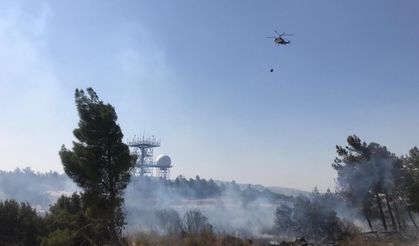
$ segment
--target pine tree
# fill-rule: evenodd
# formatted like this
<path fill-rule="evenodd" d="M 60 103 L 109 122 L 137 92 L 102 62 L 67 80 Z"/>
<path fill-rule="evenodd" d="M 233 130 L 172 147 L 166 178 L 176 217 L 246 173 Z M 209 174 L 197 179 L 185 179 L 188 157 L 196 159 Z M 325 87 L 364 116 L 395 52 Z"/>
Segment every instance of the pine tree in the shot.
<path fill-rule="evenodd" d="M 403 158 L 404 166 L 403 179 L 402 181 L 404 190 L 408 199 L 403 199 L 403 204 L 407 209 L 408 214 L 412 222 L 417 229 L 418 227 L 413 217 L 410 212 L 410 209 L 416 212 L 419 212 L 419 150 L 416 146 L 409 151 L 409 155 Z M 409 202 L 409 207 L 408 205 Z"/>
<path fill-rule="evenodd" d="M 124 221 L 124 217 L 122 212 L 123 198 L 123 192 L 130 180 L 130 171 L 134 165 L 134 158 L 130 155 L 128 146 L 122 142 L 123 135 L 117 122 L 117 115 L 113 106 L 102 102 L 92 88 L 88 88 L 86 93 L 82 90 L 76 89 L 75 94 L 75 100 L 80 120 L 77 127 L 73 132 L 74 136 L 78 141 L 73 143 L 73 147 L 70 151 L 63 145 L 59 154 L 66 173 L 77 185 L 83 189 L 82 198 L 88 208 L 87 212 L 89 216 L 97 221 L 97 226 L 103 228 L 104 233 L 114 245 L 119 245 Z"/>
<path fill-rule="evenodd" d="M 366 143 L 361 141 L 356 135 L 347 137 L 348 146 L 344 147 L 336 146 L 338 156 L 332 165 L 338 173 L 338 191 L 350 202 L 362 209 L 372 231 L 371 214 L 371 207 L 374 202 L 377 204 L 378 210 L 384 228 L 387 232 L 388 227 L 384 210 L 387 204 L 387 210 L 390 216 L 393 228 L 396 232 L 397 228 L 391 204 L 396 190 L 401 168 L 401 159 L 394 154 L 387 150 L 387 148 L 376 143 Z"/>

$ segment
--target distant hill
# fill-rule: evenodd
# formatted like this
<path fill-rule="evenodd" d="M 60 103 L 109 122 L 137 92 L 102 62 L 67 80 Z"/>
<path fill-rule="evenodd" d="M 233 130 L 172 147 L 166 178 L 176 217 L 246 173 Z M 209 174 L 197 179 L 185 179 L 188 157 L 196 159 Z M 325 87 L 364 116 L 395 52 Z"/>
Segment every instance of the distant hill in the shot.
<path fill-rule="evenodd" d="M 265 186 L 257 184 L 256 185 L 252 184 L 237 184 L 240 188 L 241 189 L 245 189 L 246 187 L 250 187 L 259 191 L 260 192 L 264 192 L 262 191 L 268 190 L 277 194 L 285 196 L 291 196 L 295 197 L 300 195 L 304 196 L 308 196 L 311 192 L 308 191 L 291 188 L 276 186 Z M 218 181 L 214 181 L 218 184 L 227 184 L 231 182 L 228 182 L 222 181 L 216 180 Z"/>
<path fill-rule="evenodd" d="M 241 189 L 245 189 L 246 187 L 250 187 L 257 190 L 261 192 L 261 191 L 268 190 L 275 193 L 286 196 L 290 196 L 295 197 L 300 195 L 307 196 L 312 192 L 306 191 L 305 191 L 293 188 L 282 187 L 276 186 L 265 186 L 257 184 L 256 185 L 252 184 L 237 184 Z M 229 182 L 221 181 L 217 180 L 218 181 L 214 181 L 218 184 L 226 184 L 231 182 Z"/>
<path fill-rule="evenodd" d="M 273 192 L 284 195 L 289 196 L 300 196 L 298 195 L 308 196 L 311 192 L 301 190 L 292 188 L 288 188 L 275 186 L 274 186 L 265 187 Z"/>
<path fill-rule="evenodd" d="M 183 176 L 179 176 L 174 179 L 166 180 L 153 177 L 145 177 L 134 176 L 124 193 L 125 203 L 124 209 L 127 215 L 128 230 L 131 228 L 149 231 L 159 228 L 159 221 L 158 214 L 165 211 L 173 211 L 182 217 L 188 210 L 197 209 L 207 217 L 210 223 L 224 232 L 254 234 L 271 228 L 276 208 L 281 204 L 293 202 L 295 194 L 307 194 L 307 192 L 279 187 L 271 187 L 267 188 L 261 185 L 239 184 L 233 181 L 227 182 L 202 179 L 198 176 L 188 179 Z M 68 195 L 80 189 L 65 175 L 54 172 L 41 173 L 32 171 L 28 168 L 11 171 L 0 171 L 0 200 L 14 199 L 20 202 L 28 202 L 40 212 L 46 212 L 51 204 L 55 202 L 60 195 Z"/>
<path fill-rule="evenodd" d="M 177 196 L 182 198 L 199 199 L 216 198 L 222 196 L 227 192 L 233 191 L 246 201 L 258 198 L 267 199 L 274 203 L 292 200 L 292 196 L 301 194 L 306 195 L 308 192 L 293 189 L 278 187 L 265 187 L 261 185 L 239 184 L 233 181 L 232 182 L 207 180 L 198 177 L 188 179 L 183 176 L 179 176 L 172 180 L 163 180 L 155 178 L 146 177 L 142 179 L 139 177 L 133 177 L 130 186 L 126 192 L 128 197 L 132 196 L 153 197 L 157 192 L 166 194 L 165 199 L 169 198 L 173 196 Z M 0 200 L 9 199 L 15 199 L 19 201 L 26 201 L 34 205 L 42 210 L 48 209 L 49 205 L 54 202 L 62 194 L 68 195 L 80 189 L 64 174 L 60 174 L 55 172 L 39 173 L 28 168 L 20 169 L 18 168 L 13 171 L 0 171 Z"/>

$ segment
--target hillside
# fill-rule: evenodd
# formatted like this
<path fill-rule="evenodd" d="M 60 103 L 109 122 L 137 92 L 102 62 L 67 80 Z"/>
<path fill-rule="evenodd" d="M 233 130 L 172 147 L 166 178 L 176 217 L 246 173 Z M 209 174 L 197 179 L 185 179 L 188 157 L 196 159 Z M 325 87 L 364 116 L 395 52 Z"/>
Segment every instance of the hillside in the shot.
<path fill-rule="evenodd" d="M 125 193 L 125 209 L 127 214 L 128 230 L 141 228 L 146 231 L 158 229 L 158 214 L 162 211 L 173 211 L 181 215 L 192 209 L 198 209 L 205 215 L 212 224 L 224 231 L 247 234 L 257 234 L 273 225 L 273 215 L 277 206 L 283 203 L 291 203 L 294 198 L 277 191 L 273 191 L 260 185 L 240 184 L 234 182 L 225 182 L 202 179 L 198 176 L 188 179 L 180 175 L 172 180 L 164 180 L 151 177 L 140 177 L 134 176 Z M 46 212 L 51 204 L 55 202 L 61 195 L 69 195 L 79 189 L 66 175 L 54 172 L 40 173 L 35 172 L 29 168 L 17 169 L 10 172 L 0 171 L 0 200 L 13 199 L 20 201 L 27 202 L 33 206 L 41 213 Z"/>

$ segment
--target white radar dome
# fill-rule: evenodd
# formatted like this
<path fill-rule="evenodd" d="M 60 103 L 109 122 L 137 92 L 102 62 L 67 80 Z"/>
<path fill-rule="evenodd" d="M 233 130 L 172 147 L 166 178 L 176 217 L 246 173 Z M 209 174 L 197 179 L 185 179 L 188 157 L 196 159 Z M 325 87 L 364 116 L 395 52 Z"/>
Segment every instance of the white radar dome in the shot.
<path fill-rule="evenodd" d="M 166 167 L 170 167 L 171 165 L 171 159 L 168 155 L 164 154 L 159 155 L 156 159 L 156 164 L 157 166 Z"/>

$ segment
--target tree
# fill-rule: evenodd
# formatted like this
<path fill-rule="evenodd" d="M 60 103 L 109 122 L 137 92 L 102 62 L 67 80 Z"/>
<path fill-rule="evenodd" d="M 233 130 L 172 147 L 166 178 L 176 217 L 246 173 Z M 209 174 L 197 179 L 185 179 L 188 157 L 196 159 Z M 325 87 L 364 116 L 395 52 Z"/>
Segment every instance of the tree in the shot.
<path fill-rule="evenodd" d="M 37 215 L 36 210 L 27 203 L 19 203 L 14 200 L 7 200 L 0 202 L 0 245 L 39 245 L 41 236 L 44 232 L 44 228 L 41 217 Z"/>
<path fill-rule="evenodd" d="M 292 216 L 293 216 L 293 208 L 292 208 L 284 203 L 283 203 L 278 207 L 276 208 L 274 222 L 274 230 L 279 234 L 282 236 L 294 237 L 294 235 L 297 231 L 297 226 Z"/>
<path fill-rule="evenodd" d="M 402 174 L 403 179 L 401 182 L 404 188 L 403 190 L 407 199 L 402 199 L 404 207 L 408 207 L 409 202 L 409 208 L 416 212 L 419 212 L 419 150 L 416 146 L 410 150 L 408 155 L 405 157 L 403 159 L 404 168 Z M 418 227 L 411 214 L 409 210 L 407 210 L 409 216 L 412 222 L 417 229 Z"/>
<path fill-rule="evenodd" d="M 70 198 L 63 195 L 50 207 L 49 211 L 46 215 L 44 221 L 48 232 L 47 236 L 42 239 L 42 246 L 65 245 L 71 246 L 80 245 L 87 245 L 87 242 L 100 241 L 96 238 L 94 238 L 95 234 L 92 231 L 92 222 L 85 216 L 85 212 L 80 195 L 74 193 Z"/>
<path fill-rule="evenodd" d="M 181 224 L 181 231 L 187 234 L 198 234 L 208 232 L 212 232 L 212 225 L 208 223 L 208 218 L 203 215 L 200 211 L 195 209 L 196 210 L 188 210 L 185 214 L 183 218 L 183 220 Z"/>
<path fill-rule="evenodd" d="M 372 214 L 371 208 L 374 202 L 376 203 L 384 229 L 388 231 L 388 227 L 384 211 L 383 197 L 387 206 L 387 210 L 392 222 L 393 229 L 397 230 L 396 220 L 394 215 L 397 200 L 399 194 L 401 177 L 402 163 L 401 159 L 394 154 L 387 150 L 387 148 L 376 143 L 366 143 L 361 141 L 357 136 L 354 135 L 347 138 L 348 147 L 336 146 L 338 156 L 332 165 L 338 173 L 338 191 L 351 203 L 362 210 L 372 231 L 371 213 Z"/>
<path fill-rule="evenodd" d="M 124 222 L 124 217 L 122 212 L 123 198 L 123 192 L 130 180 L 130 171 L 133 167 L 135 162 L 134 158 L 130 155 L 128 146 L 122 142 L 123 135 L 117 122 L 117 115 L 113 106 L 102 102 L 92 88 L 88 88 L 86 93 L 82 90 L 76 89 L 75 94 L 75 100 L 80 120 L 77 127 L 73 132 L 74 136 L 78 141 L 73 143 L 73 147 L 70 151 L 63 145 L 59 153 L 65 172 L 77 185 L 83 189 L 82 197 L 87 207 L 88 215 L 95 219 L 104 226 L 106 234 L 110 236 L 109 240 L 119 246 L 122 229 Z"/>
<path fill-rule="evenodd" d="M 352 235 L 351 231 L 354 231 L 355 226 L 348 222 L 340 219 L 337 215 L 334 207 L 336 198 L 335 195 L 330 192 L 322 194 L 316 189 L 311 193 L 310 197 L 300 196 L 296 197 L 291 206 L 282 203 L 276 210 L 275 215 L 275 221 L 274 228 L 280 237 L 285 235 L 289 236 L 296 235 L 303 236 L 311 240 L 320 241 L 326 241 L 330 240 L 335 241 L 348 237 Z"/>
<path fill-rule="evenodd" d="M 404 158 L 404 164 L 406 169 L 408 173 L 408 180 L 407 185 L 408 195 L 408 199 L 411 204 L 411 206 L 415 211 L 419 212 L 419 192 L 418 194 L 419 188 L 419 150 L 416 146 L 409 151 L 409 155 Z"/>

